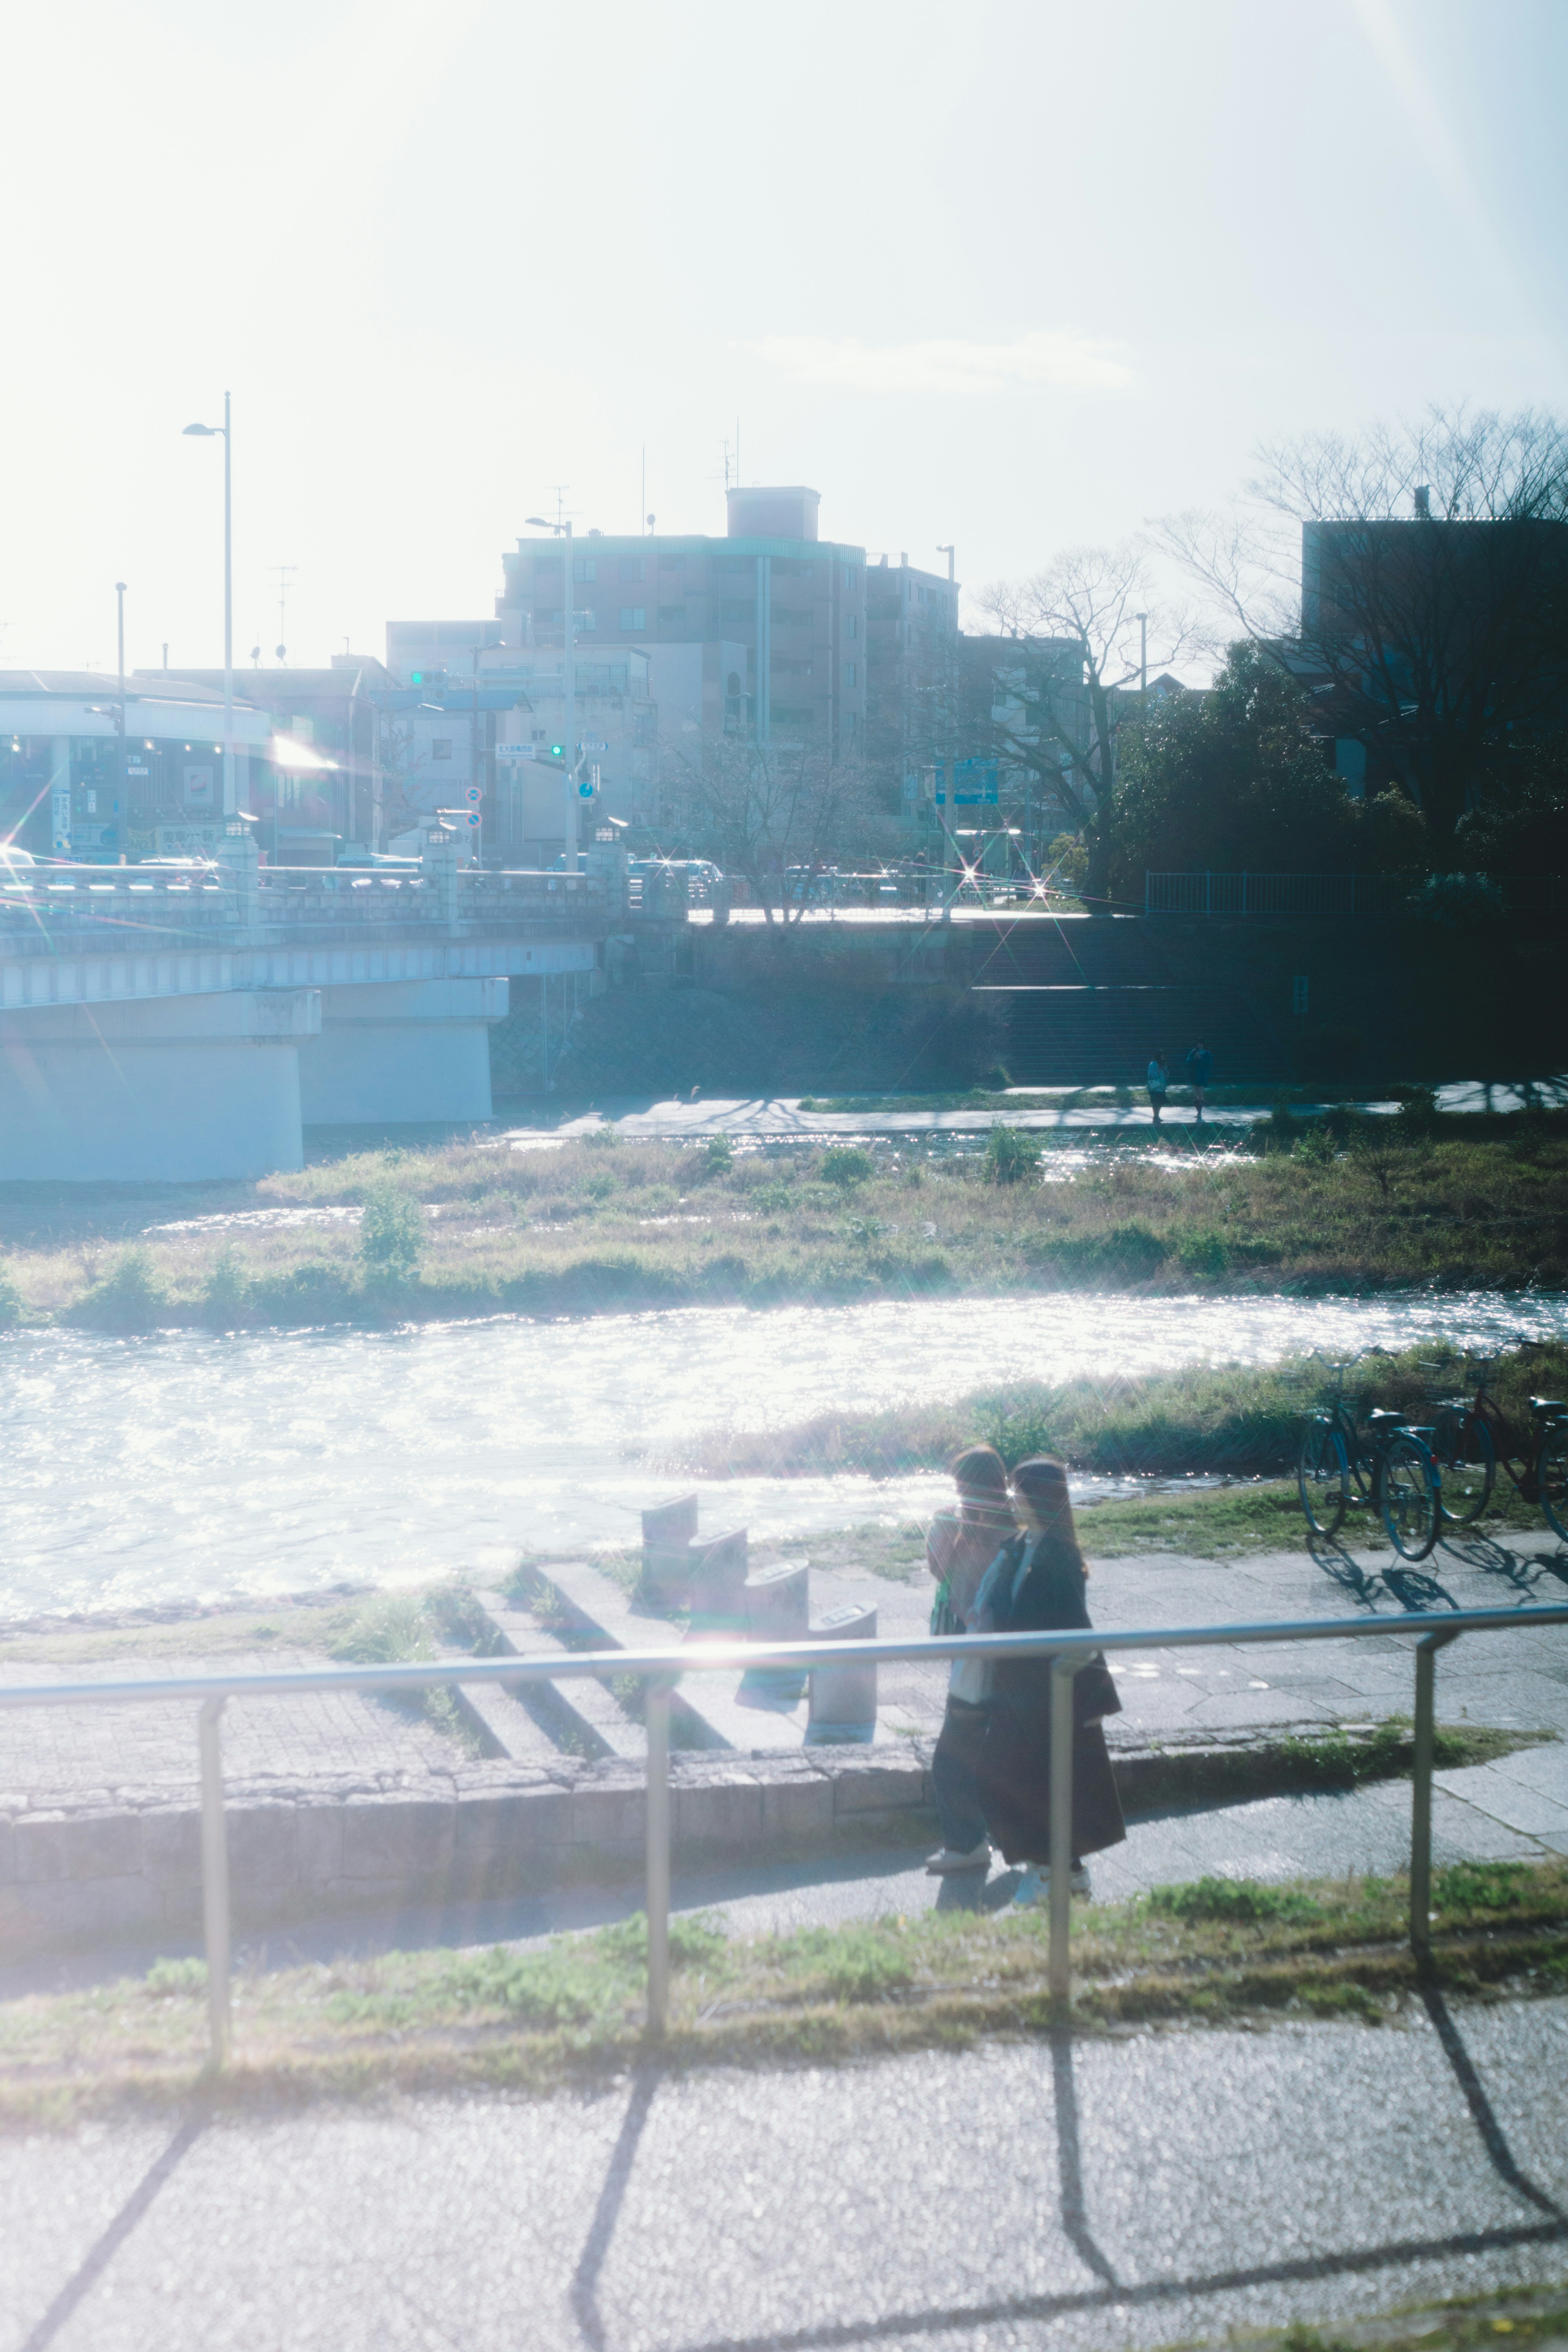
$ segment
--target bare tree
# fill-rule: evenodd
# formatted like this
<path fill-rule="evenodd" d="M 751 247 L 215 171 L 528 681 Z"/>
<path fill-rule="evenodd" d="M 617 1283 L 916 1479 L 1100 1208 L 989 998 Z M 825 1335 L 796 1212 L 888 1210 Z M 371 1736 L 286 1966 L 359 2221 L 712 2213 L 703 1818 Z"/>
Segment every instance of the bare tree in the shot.
<path fill-rule="evenodd" d="M 691 848 L 744 880 L 769 925 L 790 929 L 805 914 L 814 879 L 847 856 L 875 851 L 889 820 L 877 809 L 866 771 L 859 762 L 802 745 L 763 745 L 735 734 L 710 737 L 679 764 L 664 788 L 666 811 Z"/>
<path fill-rule="evenodd" d="M 1420 803 L 1435 839 L 1448 841 L 1469 799 L 1483 793 L 1500 743 L 1562 724 L 1568 710 L 1568 430 L 1552 415 L 1433 408 L 1420 425 L 1373 426 L 1358 438 L 1320 433 L 1264 447 L 1245 502 L 1226 515 L 1181 515 L 1160 525 L 1157 539 L 1201 586 L 1226 636 L 1243 634 L 1316 690 L 1319 733 L 1360 740 L 1379 777 L 1397 782 Z"/>
<path fill-rule="evenodd" d="M 1188 617 L 1160 605 L 1142 545 L 1130 541 L 1115 548 L 1068 550 L 1045 570 L 1023 581 L 994 583 L 978 599 L 1007 644 L 993 649 L 992 749 L 999 758 L 1031 771 L 1042 788 L 1061 793 L 1089 840 L 1088 899 L 1102 906 L 1107 898 L 1116 775 L 1116 734 L 1127 709 L 1121 691 L 1139 681 L 1143 627 L 1147 629 L 1151 665 L 1163 668 L 1180 659 L 1195 640 Z"/>
<path fill-rule="evenodd" d="M 425 802 L 429 789 L 425 774 L 426 757 L 418 747 L 413 724 L 409 720 L 382 716 L 375 763 L 380 782 L 381 843 L 417 828 L 432 814 Z"/>

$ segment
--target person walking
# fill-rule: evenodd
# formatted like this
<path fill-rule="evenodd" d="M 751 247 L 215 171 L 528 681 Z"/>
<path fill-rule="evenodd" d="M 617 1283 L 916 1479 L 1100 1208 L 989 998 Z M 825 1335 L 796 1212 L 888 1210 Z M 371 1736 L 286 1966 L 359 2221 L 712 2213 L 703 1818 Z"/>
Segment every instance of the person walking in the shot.
<path fill-rule="evenodd" d="M 1212 1074 L 1213 1057 L 1205 1045 L 1200 1041 L 1186 1054 L 1185 1063 L 1194 1090 L 1196 1108 L 1196 1124 L 1204 1124 L 1205 1093 Z"/>
<path fill-rule="evenodd" d="M 999 1658 L 993 1668 L 985 1735 L 975 1766 L 975 1783 L 986 1826 L 1008 1863 L 1026 1865 L 1014 1899 L 1025 1906 L 1046 1900 L 1049 1886 L 1050 1747 L 1054 1672 L 1047 1657 Z M 1019 1464 L 1013 1476 L 1014 1505 L 1022 1532 L 1003 1549 L 984 1579 L 972 1606 L 969 1631 L 1006 1633 L 1087 1629 L 1090 1622 L 1085 1599 L 1087 1569 L 1078 1542 L 1064 1466 L 1050 1457 L 1037 1457 Z M 1103 1717 L 1121 1711 L 1120 1698 L 1103 1658 L 1097 1655 L 1079 1668 L 1073 1684 L 1072 1888 L 1082 1895 L 1091 1891 L 1084 1857 L 1125 1840 L 1125 1827 L 1102 1727 Z"/>
<path fill-rule="evenodd" d="M 1147 1083 L 1152 1110 L 1153 1126 L 1157 1129 L 1162 1125 L 1162 1116 L 1170 1082 L 1169 1066 L 1163 1048 L 1148 1062 Z"/>
<path fill-rule="evenodd" d="M 982 1444 L 963 1451 L 950 1466 L 957 1489 L 957 1508 L 938 1513 L 927 1536 L 927 1564 L 939 1587 L 931 1619 L 932 1635 L 965 1633 L 974 1595 L 985 1572 L 1005 1542 L 1017 1532 L 1008 1498 L 1006 1468 L 996 1450 Z M 932 1759 L 932 1782 L 943 1845 L 927 1860 L 927 1872 L 935 1875 L 988 1869 L 993 1851 L 974 1788 L 974 1761 L 985 1734 L 988 1679 L 985 1661 L 953 1660 L 947 1702 Z"/>

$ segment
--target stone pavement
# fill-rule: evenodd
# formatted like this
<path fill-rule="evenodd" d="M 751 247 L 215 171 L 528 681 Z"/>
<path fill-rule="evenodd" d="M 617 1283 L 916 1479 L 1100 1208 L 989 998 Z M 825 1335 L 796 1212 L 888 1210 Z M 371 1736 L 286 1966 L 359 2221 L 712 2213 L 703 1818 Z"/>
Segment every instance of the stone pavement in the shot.
<path fill-rule="evenodd" d="M 108 1796 L 125 1789 L 195 1789 L 198 1780 L 196 1705 L 171 1699 L 132 1704 L 9 1709 L 0 1713 L 0 1806 L 8 1791 L 25 1792 L 37 1807 L 56 1797 Z M 299 1779 L 332 1774 L 393 1775 L 449 1765 L 462 1756 L 452 1738 L 423 1717 L 351 1690 L 310 1695 L 267 1694 L 226 1709 L 222 1734 L 226 1773 L 235 1780 Z M 7 1660 L 0 1673 L 5 1684 L 116 1681 L 137 1677 L 317 1668 L 327 1663 L 321 1653 L 274 1644 L 262 1651 L 172 1661 L 161 1655 L 140 1664 L 135 1657 L 58 1667 Z"/>
<path fill-rule="evenodd" d="M 1392 2308 L 1563 2279 L 1568 2273 L 1568 2005 L 1561 1999 L 1451 2011 L 1437 1996 L 1408 2023 L 1382 2029 L 1321 2023 L 1039 2042 L 841 2067 L 668 2074 L 651 2066 L 603 2090 L 537 2101 L 407 2099 L 389 2112 L 327 2106 L 232 2121 L 129 2121 L 0 2142 L 7 2258 L 0 2272 L 3 2352 L 907 2352 L 1008 2347 L 1117 2352 L 1297 2322 L 1329 2326 Z"/>

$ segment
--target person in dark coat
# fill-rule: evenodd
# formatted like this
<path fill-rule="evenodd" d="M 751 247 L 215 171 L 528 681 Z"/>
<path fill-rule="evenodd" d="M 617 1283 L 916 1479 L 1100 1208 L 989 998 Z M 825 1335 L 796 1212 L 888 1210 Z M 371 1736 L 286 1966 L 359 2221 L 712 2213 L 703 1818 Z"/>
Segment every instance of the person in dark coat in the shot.
<path fill-rule="evenodd" d="M 994 1663 L 985 1739 L 975 1763 L 975 1783 L 989 1832 L 1008 1863 L 1027 1864 L 1015 1900 L 1026 1904 L 1043 1901 L 1048 1891 L 1052 1671 L 1048 1658 L 1003 1658 Z M 1013 1478 L 1015 1510 L 1023 1532 L 1003 1549 L 983 1584 L 969 1620 L 970 1631 L 1026 1632 L 1088 1629 L 1090 1623 L 1085 1598 L 1087 1570 L 1077 1540 L 1064 1465 L 1047 1456 L 1019 1464 Z M 1125 1826 L 1101 1725 L 1104 1715 L 1119 1712 L 1121 1703 L 1104 1661 L 1097 1657 L 1079 1670 L 1074 1695 L 1072 1854 L 1074 1891 L 1090 1892 L 1083 1857 L 1125 1840 Z"/>

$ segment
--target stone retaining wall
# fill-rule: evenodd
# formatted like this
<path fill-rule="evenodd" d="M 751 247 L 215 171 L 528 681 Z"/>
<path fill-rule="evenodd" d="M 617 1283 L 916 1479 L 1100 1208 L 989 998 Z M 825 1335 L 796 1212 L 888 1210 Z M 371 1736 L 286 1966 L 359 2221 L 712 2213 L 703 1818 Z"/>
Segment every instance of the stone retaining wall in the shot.
<path fill-rule="evenodd" d="M 455 1902 L 526 1894 L 568 1878 L 634 1876 L 645 1854 L 646 1785 L 641 1763 L 562 1760 L 557 1767 L 479 1760 L 437 1771 L 231 1781 L 225 1791 L 234 1924 L 244 1931 L 353 1908 L 389 1909 L 409 1901 Z M 165 1787 L 71 1799 L 37 1798 L 0 1807 L 0 1958 L 17 1958 L 54 1946 L 161 1934 L 187 1937 L 201 1924 L 200 1811 L 190 1790 Z M 773 1758 L 681 1751 L 671 1758 L 673 1840 L 679 1854 L 775 1859 L 849 1843 L 912 1840 L 933 1821 L 929 1742 L 903 1741 L 880 1746 L 821 1748 Z M 1173 1802 L 1266 1793 L 1300 1777 L 1280 1736 L 1304 1726 L 1152 1743 L 1112 1733 L 1112 1769 L 1130 1813 Z M 1351 1740 L 1369 1736 L 1372 1727 L 1338 1726 Z"/>

